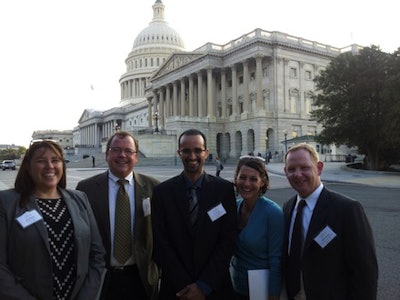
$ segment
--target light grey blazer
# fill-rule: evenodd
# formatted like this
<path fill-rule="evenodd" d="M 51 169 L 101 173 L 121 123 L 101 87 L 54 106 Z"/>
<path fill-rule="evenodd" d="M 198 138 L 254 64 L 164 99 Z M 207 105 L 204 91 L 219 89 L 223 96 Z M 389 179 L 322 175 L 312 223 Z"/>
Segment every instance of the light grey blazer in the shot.
<path fill-rule="evenodd" d="M 52 264 L 47 231 L 43 219 L 23 229 L 16 219 L 27 211 L 36 210 L 40 215 L 40 211 L 33 195 L 29 200 L 26 207 L 21 208 L 19 204 L 20 195 L 14 189 L 0 191 L 0 299 L 4 300 L 11 299 L 32 299 L 51 300 L 53 291 Z M 73 223 L 77 271 L 75 284 L 72 294 L 72 299 L 80 299 L 85 300 L 98 298 L 105 272 L 104 250 L 95 220 L 86 195 L 79 191 L 59 189 L 68 209 Z"/>

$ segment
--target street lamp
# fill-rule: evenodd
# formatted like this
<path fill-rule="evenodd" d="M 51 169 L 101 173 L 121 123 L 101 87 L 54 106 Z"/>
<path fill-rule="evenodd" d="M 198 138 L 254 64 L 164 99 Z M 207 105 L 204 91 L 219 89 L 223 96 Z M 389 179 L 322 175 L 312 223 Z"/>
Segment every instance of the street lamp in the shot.
<path fill-rule="evenodd" d="M 155 119 L 155 124 L 156 128 L 155 126 L 155 131 L 153 132 L 158 133 L 159 131 L 158 124 L 159 116 L 157 111 L 156 111 L 153 116 L 154 121 Z"/>
<path fill-rule="evenodd" d="M 287 153 L 287 130 L 284 130 L 284 135 L 285 149 L 285 153 Z"/>

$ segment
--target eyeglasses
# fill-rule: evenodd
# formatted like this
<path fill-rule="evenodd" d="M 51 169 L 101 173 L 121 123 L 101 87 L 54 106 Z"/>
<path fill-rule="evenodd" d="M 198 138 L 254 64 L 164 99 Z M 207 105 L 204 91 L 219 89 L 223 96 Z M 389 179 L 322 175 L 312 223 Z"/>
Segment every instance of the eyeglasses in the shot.
<path fill-rule="evenodd" d="M 263 162 L 265 162 L 265 159 L 263 157 L 257 156 L 247 155 L 243 155 L 245 156 L 240 156 L 239 160 L 247 160 L 245 159 L 249 160 L 253 159 L 255 160 L 259 160 Z"/>
<path fill-rule="evenodd" d="M 187 149 L 185 148 L 177 151 L 182 155 L 188 156 L 192 153 L 194 153 L 196 155 L 201 155 L 202 153 L 203 152 L 207 150 L 205 149 L 197 148 L 191 149 Z"/>
<path fill-rule="evenodd" d="M 126 155 L 131 156 L 138 153 L 139 152 L 133 149 L 129 148 L 127 148 L 123 149 L 119 147 L 112 147 L 108 149 L 114 154 L 119 155 L 120 155 L 123 151 Z"/>

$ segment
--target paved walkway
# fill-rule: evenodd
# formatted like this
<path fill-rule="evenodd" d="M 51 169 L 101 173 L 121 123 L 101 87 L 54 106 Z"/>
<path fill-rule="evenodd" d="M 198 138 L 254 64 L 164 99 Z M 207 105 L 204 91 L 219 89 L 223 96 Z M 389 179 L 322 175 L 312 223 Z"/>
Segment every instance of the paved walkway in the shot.
<path fill-rule="evenodd" d="M 352 183 L 371 185 L 381 187 L 396 188 L 400 188 L 400 172 L 391 172 L 369 171 L 353 169 L 346 167 L 346 163 L 341 163 L 325 162 L 323 170 L 321 177 L 322 181 Z M 281 163 L 271 163 L 267 165 L 268 171 L 274 174 L 284 175 L 283 169 L 285 164 Z"/>

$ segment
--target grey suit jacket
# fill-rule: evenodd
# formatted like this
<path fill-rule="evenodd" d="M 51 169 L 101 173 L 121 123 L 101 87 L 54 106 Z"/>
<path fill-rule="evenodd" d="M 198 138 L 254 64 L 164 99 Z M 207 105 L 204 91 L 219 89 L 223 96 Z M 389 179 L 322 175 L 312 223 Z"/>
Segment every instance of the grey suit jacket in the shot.
<path fill-rule="evenodd" d="M 154 299 L 157 295 L 158 288 L 159 272 L 156 263 L 152 260 L 153 244 L 152 228 L 151 219 L 151 215 L 144 216 L 143 204 L 143 200 L 152 196 L 153 187 L 157 185 L 159 181 L 149 176 L 133 172 L 135 183 L 135 210 L 134 239 L 135 243 L 134 248 L 134 255 L 142 282 L 150 299 Z M 104 246 L 106 250 L 106 264 L 108 268 L 110 263 L 111 240 L 109 210 L 109 202 L 108 197 L 109 193 L 108 178 L 108 171 L 79 182 L 76 188 L 86 193 L 95 215 Z"/>
<path fill-rule="evenodd" d="M 376 300 L 378 271 L 373 234 L 368 220 L 360 203 L 347 197 L 324 188 L 319 197 L 312 216 L 304 245 L 302 263 L 302 270 L 305 292 L 308 300 L 322 300 L 326 299 L 335 300 L 351 299 Z M 290 220 L 296 201 L 296 197 L 292 197 L 283 207 L 286 223 L 285 247 L 283 257 L 286 262 L 288 254 L 288 241 Z M 320 247 L 314 239 L 327 225 L 336 233 L 336 237 L 324 247 Z M 284 262 L 284 270 L 285 276 L 287 268 Z"/>
<path fill-rule="evenodd" d="M 23 229 L 16 219 L 27 211 L 36 210 L 40 215 L 40 210 L 33 196 L 31 196 L 26 206 L 22 208 L 19 204 L 20 195 L 12 189 L 0 192 L 0 299 L 4 300 L 9 299 L 31 299 L 52 300 L 53 290 L 52 267 L 47 231 L 43 219 Z M 92 211 L 85 194 L 77 191 L 60 189 L 60 192 L 70 213 L 74 229 L 74 238 L 76 249 L 76 261 L 77 269 L 76 280 L 71 299 L 95 299 L 99 294 L 105 269 L 104 250 Z"/>

